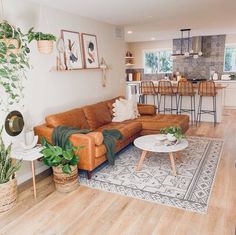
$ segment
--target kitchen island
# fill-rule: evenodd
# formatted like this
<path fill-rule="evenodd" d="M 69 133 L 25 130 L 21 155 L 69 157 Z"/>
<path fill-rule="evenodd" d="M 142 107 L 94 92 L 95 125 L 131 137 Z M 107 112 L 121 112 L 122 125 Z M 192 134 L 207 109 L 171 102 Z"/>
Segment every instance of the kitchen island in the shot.
<path fill-rule="evenodd" d="M 220 83 L 216 83 L 216 89 L 217 93 L 216 100 L 217 122 L 221 122 L 224 105 L 224 91 L 225 85 Z M 129 99 L 133 99 L 137 101 L 138 102 L 139 101 L 140 93 L 140 85 L 141 81 L 133 81 L 131 82 L 126 82 L 126 98 Z M 212 97 L 204 97 L 203 100 L 202 105 L 202 109 L 211 110 L 213 106 L 213 102 Z M 195 98 L 195 105 L 196 115 L 197 113 L 198 105 L 199 101 L 198 88 L 198 84 L 193 84 L 194 89 L 196 93 Z M 190 109 L 190 97 L 183 97 L 182 104 L 182 108 L 185 109 Z M 208 114 L 205 114 L 201 116 L 201 121 L 211 122 L 215 122 L 213 116 Z M 148 95 L 147 99 L 147 103 L 149 104 L 153 104 L 153 97 Z M 178 83 L 176 81 L 172 81 L 172 85 L 174 90 L 178 89 L 177 88 Z M 166 97 L 166 107 L 170 107 L 170 97 Z M 155 87 L 158 87 L 158 81 L 153 81 Z M 163 101 L 161 105 L 161 110 L 163 110 Z M 173 107 L 175 107 L 175 102 L 173 102 Z M 189 115 L 191 119 L 191 115 L 189 114 Z"/>

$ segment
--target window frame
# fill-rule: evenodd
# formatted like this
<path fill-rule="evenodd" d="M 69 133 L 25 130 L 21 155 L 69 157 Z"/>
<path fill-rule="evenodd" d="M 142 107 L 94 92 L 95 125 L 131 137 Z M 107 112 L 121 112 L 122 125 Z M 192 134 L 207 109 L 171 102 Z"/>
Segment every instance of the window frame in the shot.
<path fill-rule="evenodd" d="M 236 68 L 235 71 L 225 71 L 225 58 L 226 48 L 231 48 L 229 47 L 234 48 L 236 49 L 236 43 L 227 43 L 229 44 L 225 44 L 224 54 L 224 58 L 223 71 L 225 73 L 235 73 L 236 72 Z"/>
<path fill-rule="evenodd" d="M 148 75 L 163 74 L 172 74 L 173 72 L 173 62 L 172 65 L 172 71 L 168 72 L 159 72 L 159 71 L 156 73 L 145 73 L 145 53 L 152 52 L 159 52 L 157 53 L 164 51 L 171 51 L 172 53 L 173 49 L 174 48 L 158 48 L 156 49 L 143 49 L 142 52 L 142 62 L 144 70 L 144 74 Z M 158 58 L 159 60 L 159 57 Z M 158 67 L 159 69 L 159 66 Z"/>

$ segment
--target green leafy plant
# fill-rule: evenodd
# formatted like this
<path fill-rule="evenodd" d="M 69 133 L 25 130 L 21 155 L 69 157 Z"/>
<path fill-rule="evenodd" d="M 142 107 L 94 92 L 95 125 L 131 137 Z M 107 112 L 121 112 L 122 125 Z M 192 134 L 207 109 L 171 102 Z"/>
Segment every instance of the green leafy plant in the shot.
<path fill-rule="evenodd" d="M 229 76 L 231 79 L 232 80 L 236 80 L 236 74 L 232 74 Z"/>
<path fill-rule="evenodd" d="M 26 79 L 26 71 L 30 68 L 29 63 L 29 59 L 28 54 L 30 53 L 30 49 L 28 47 L 28 40 L 27 36 L 23 34 L 19 28 L 15 28 L 5 21 L 0 24 L 0 85 L 3 89 L 7 95 L 6 99 L 1 98 L 0 103 L 3 110 L 7 110 L 9 105 L 12 105 L 19 102 L 24 97 L 22 92 L 24 87 L 23 84 L 23 80 Z M 18 45 L 13 44 L 13 40 L 16 40 Z"/>
<path fill-rule="evenodd" d="M 160 130 L 161 135 L 162 134 L 172 134 L 177 138 L 175 139 L 179 140 L 185 137 L 183 134 L 182 129 L 180 127 L 174 126 L 169 126 L 171 127 L 163 128 Z"/>
<path fill-rule="evenodd" d="M 52 167 L 62 167 L 63 172 L 67 174 L 71 174 L 72 173 L 71 166 L 76 166 L 79 160 L 78 156 L 76 153 L 83 147 L 74 147 L 70 141 L 68 141 L 64 149 L 58 146 L 55 146 L 48 143 L 44 137 L 43 137 L 41 142 L 44 148 L 41 152 L 43 156 L 43 161 L 45 165 Z"/>
<path fill-rule="evenodd" d="M 51 34 L 47 34 L 40 32 L 35 32 L 34 33 L 33 28 L 31 28 L 28 33 L 28 35 L 27 33 L 29 43 L 33 41 L 34 40 L 38 41 L 41 40 L 56 41 L 56 37 L 55 36 Z"/>
<path fill-rule="evenodd" d="M 3 141 L 2 136 L 3 126 L 0 131 L 0 184 L 6 183 L 7 182 L 15 177 L 15 172 L 19 170 L 21 166 L 22 162 L 23 161 L 17 161 L 14 164 L 12 158 L 10 158 L 11 152 L 11 143 L 7 148 L 5 145 Z"/>

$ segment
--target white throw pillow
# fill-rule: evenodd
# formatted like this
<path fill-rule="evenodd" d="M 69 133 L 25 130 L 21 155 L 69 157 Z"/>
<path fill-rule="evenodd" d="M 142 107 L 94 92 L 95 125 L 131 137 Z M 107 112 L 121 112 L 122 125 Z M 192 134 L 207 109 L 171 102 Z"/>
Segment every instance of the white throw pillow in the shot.
<path fill-rule="evenodd" d="M 121 122 L 123 121 L 137 118 L 139 115 L 137 106 L 137 102 L 136 104 L 131 100 L 127 100 L 120 98 L 119 100 L 117 99 L 113 105 L 113 116 L 112 122 Z"/>

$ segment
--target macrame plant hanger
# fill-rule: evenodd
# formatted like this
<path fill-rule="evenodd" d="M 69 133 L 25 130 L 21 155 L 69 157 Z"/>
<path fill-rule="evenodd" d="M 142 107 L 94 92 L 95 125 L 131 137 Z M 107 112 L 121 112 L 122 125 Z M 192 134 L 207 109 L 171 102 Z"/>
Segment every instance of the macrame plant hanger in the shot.
<path fill-rule="evenodd" d="M 37 42 L 37 46 L 40 53 L 44 54 L 48 54 L 52 53 L 53 49 L 53 41 L 47 40 L 43 40 L 41 33 L 41 28 L 43 24 L 41 23 L 44 22 L 45 22 L 46 29 L 50 32 L 50 27 L 47 15 L 46 16 L 45 9 L 43 12 L 43 7 L 41 1 L 40 2 L 39 17 L 38 24 L 37 28 L 39 33 L 39 40 Z"/>

